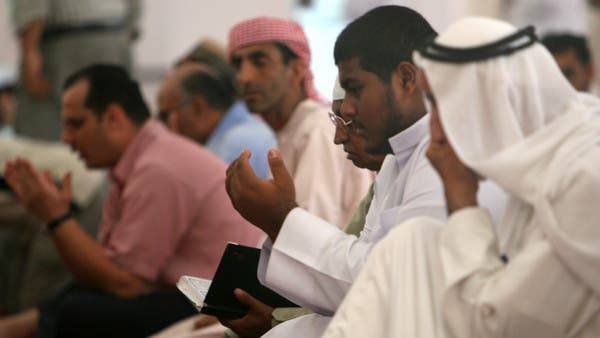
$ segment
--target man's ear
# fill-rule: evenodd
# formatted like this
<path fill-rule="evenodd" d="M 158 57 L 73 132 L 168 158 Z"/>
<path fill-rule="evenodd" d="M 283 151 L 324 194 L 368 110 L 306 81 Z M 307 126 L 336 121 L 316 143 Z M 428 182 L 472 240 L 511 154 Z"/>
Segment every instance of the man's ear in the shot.
<path fill-rule="evenodd" d="M 167 117 L 166 122 L 167 127 L 173 132 L 178 133 L 180 133 L 179 122 L 179 113 L 174 111 L 170 113 Z"/>
<path fill-rule="evenodd" d="M 297 58 L 290 60 L 288 66 L 289 69 L 292 73 L 293 82 L 296 83 L 301 83 L 303 82 L 305 77 L 306 77 L 307 67 L 304 63 L 300 58 Z"/>
<path fill-rule="evenodd" d="M 593 83 L 595 79 L 596 74 L 594 65 L 591 61 L 586 67 L 586 72 L 590 80 L 590 83 Z"/>
<path fill-rule="evenodd" d="M 413 64 L 409 62 L 403 61 L 398 64 L 394 69 L 391 75 L 390 80 L 390 84 L 395 93 L 404 93 L 403 97 L 404 96 L 410 96 L 416 91 L 418 87 L 419 77 L 419 69 Z"/>
<path fill-rule="evenodd" d="M 102 118 L 104 124 L 111 129 L 115 130 L 117 129 L 121 129 L 124 124 L 128 119 L 127 115 L 121 105 L 116 103 L 113 103 L 108 105 L 104 114 Z"/>
<path fill-rule="evenodd" d="M 207 100 L 201 95 L 194 95 L 192 99 L 192 106 L 194 113 L 200 113 L 204 112 L 209 109 L 209 106 Z"/>

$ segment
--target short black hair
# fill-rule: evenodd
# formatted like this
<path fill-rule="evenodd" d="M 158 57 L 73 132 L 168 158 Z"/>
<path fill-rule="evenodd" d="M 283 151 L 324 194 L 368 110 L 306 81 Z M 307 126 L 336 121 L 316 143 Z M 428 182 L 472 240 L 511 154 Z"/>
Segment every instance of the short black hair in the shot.
<path fill-rule="evenodd" d="M 299 58 L 299 56 L 291 50 L 288 46 L 281 42 L 275 42 L 274 44 L 280 52 L 282 56 L 282 60 L 284 65 L 288 65 L 292 59 L 293 60 Z"/>
<path fill-rule="evenodd" d="M 186 95 L 201 95 L 211 107 L 222 110 L 226 110 L 233 104 L 237 97 L 237 93 L 233 77 L 227 74 L 216 71 L 214 75 L 202 70 L 195 70 L 183 78 L 181 82 L 181 88 Z"/>
<path fill-rule="evenodd" d="M 584 36 L 567 33 L 553 34 L 549 34 L 543 37 L 542 44 L 553 54 L 566 52 L 573 49 L 579 61 L 586 66 L 590 64 L 591 60 L 591 55 L 587 40 Z"/>
<path fill-rule="evenodd" d="M 86 80 L 90 83 L 84 107 L 91 109 L 99 119 L 110 104 L 116 103 L 120 105 L 128 116 L 136 125 L 140 125 L 150 117 L 150 111 L 143 98 L 138 83 L 130 77 L 128 73 L 122 66 L 111 64 L 94 64 L 83 68 L 70 75 L 64 83 L 63 90 L 67 90 L 76 83 L 82 80 Z"/>
<path fill-rule="evenodd" d="M 342 61 L 346 61 L 354 57 L 358 57 L 361 66 L 364 70 L 376 74 L 383 82 L 388 83 L 393 70 L 401 62 L 412 62 L 412 53 L 435 38 L 437 34 L 425 18 L 415 11 L 406 7 L 389 5 L 378 7 L 369 11 L 349 24 L 340 34 L 336 41 L 334 49 L 334 59 L 336 66 Z"/>

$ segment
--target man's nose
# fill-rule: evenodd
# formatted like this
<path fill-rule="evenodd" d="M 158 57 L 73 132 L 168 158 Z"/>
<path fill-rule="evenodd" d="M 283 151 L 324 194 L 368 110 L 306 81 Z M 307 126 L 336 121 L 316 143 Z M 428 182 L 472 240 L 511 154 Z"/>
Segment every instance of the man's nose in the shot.
<path fill-rule="evenodd" d="M 69 132 L 64 129 L 63 130 L 61 134 L 61 141 L 67 144 L 72 146 L 73 138 L 72 133 Z"/>
<path fill-rule="evenodd" d="M 252 82 L 256 74 L 256 70 L 249 62 L 243 61 L 242 60 L 239 67 L 236 75 L 236 79 L 239 85 L 244 86 Z"/>
<path fill-rule="evenodd" d="M 347 141 L 348 134 L 347 133 L 346 127 L 341 127 L 336 125 L 335 128 L 334 140 L 334 144 L 338 145 L 342 144 Z"/>

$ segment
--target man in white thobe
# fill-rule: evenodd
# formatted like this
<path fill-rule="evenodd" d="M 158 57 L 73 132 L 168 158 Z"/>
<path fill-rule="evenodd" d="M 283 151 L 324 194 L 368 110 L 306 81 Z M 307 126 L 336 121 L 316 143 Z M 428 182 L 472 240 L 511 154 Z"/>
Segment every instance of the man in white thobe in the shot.
<path fill-rule="evenodd" d="M 442 178 L 450 217 L 446 225 L 429 218 L 414 219 L 399 227 L 376 247 L 324 335 L 328 338 L 349 337 L 598 337 L 600 333 L 600 278 L 597 272 L 600 261 L 597 199 L 600 195 L 600 179 L 597 172 L 600 162 L 600 122 L 597 117 L 600 101 L 579 95 L 562 75 L 549 52 L 537 42 L 532 30 L 519 31 L 504 22 L 483 18 L 466 18 L 455 24 L 417 54 L 416 61 L 427 73 L 422 88 L 431 106 L 431 141 L 428 157 Z M 500 232 L 496 236 L 489 214 L 478 205 L 476 197 L 480 176 L 495 182 L 511 194 Z M 468 94 L 469 105 L 463 101 Z"/>
<path fill-rule="evenodd" d="M 428 118 L 417 83 L 419 71 L 409 58 L 414 48 L 436 34 L 423 17 L 408 8 L 396 6 L 388 6 L 373 10 L 349 25 L 337 39 L 335 54 L 341 83 L 347 93 L 341 111 L 351 119 L 354 130 L 365 138 L 366 150 L 374 154 L 391 150 L 393 154 L 386 158 L 375 182 L 374 197 L 366 217 L 365 227 L 358 237 L 343 233 L 334 226 L 295 205 L 292 187 L 287 174 L 277 158 L 271 158 L 274 181 L 268 182 L 255 180 L 247 166 L 245 153 L 230 167 L 228 177 L 228 190 L 235 206 L 242 215 L 265 231 L 270 237 L 263 246 L 258 275 L 263 283 L 296 303 L 317 313 L 280 324 L 268 333 L 267 337 L 286 337 L 300 334 L 304 337 L 318 337 L 337 308 L 359 272 L 373 245 L 384 237 L 393 227 L 413 217 L 426 216 L 445 220 L 446 210 L 441 182 L 425 157 L 428 141 Z"/>

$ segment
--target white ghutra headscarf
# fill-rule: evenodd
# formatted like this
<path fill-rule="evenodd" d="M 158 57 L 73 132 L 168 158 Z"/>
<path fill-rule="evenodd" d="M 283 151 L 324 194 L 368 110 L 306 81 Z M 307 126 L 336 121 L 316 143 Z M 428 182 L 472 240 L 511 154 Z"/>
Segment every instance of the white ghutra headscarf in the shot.
<path fill-rule="evenodd" d="M 528 228 L 539 227 L 566 266 L 585 284 L 600 295 L 600 120 L 596 117 L 600 109 L 600 100 L 578 94 L 561 73 L 550 53 L 542 46 L 532 40 L 530 45 L 503 55 L 489 56 L 485 59 L 454 62 L 429 57 L 426 51 L 415 53 L 415 61 L 424 70 L 437 101 L 441 123 L 449 141 L 460 160 L 480 175 L 494 181 L 512 196 L 500 229 L 501 246 L 510 256 L 519 250 L 523 234 Z M 503 22 L 484 18 L 466 18 L 453 25 L 435 40 L 434 44 L 464 54 L 471 50 L 477 50 L 516 33 L 516 28 Z"/>

